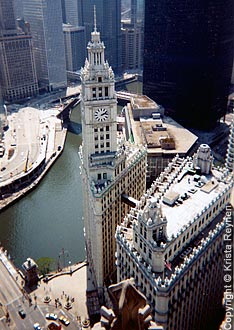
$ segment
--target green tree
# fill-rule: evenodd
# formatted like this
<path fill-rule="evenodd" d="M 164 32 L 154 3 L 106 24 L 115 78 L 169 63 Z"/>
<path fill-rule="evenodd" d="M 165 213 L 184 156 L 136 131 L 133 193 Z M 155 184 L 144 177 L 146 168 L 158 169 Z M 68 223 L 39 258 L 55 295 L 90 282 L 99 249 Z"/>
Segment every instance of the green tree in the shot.
<path fill-rule="evenodd" d="M 44 275 L 48 273 L 52 270 L 53 270 L 55 261 L 54 260 L 53 258 L 46 257 L 43 257 L 39 258 L 36 262 L 38 266 L 39 273 L 42 275 Z"/>

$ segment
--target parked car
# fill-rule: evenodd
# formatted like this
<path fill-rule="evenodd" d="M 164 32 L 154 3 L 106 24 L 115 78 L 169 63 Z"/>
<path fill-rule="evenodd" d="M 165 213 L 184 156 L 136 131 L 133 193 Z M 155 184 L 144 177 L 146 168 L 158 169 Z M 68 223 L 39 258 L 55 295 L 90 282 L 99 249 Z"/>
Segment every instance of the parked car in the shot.
<path fill-rule="evenodd" d="M 53 313 L 47 313 L 45 317 L 47 318 L 45 319 L 53 320 L 57 320 L 57 315 Z"/>
<path fill-rule="evenodd" d="M 37 330 L 41 330 L 41 328 L 39 324 L 40 323 L 35 323 L 34 325 L 34 329 Z"/>
<path fill-rule="evenodd" d="M 22 319 L 24 319 L 26 316 L 26 314 L 23 309 L 22 309 L 18 311 L 19 314 Z"/>
<path fill-rule="evenodd" d="M 60 322 L 67 326 L 70 324 L 70 321 L 66 318 L 64 316 L 60 316 L 59 319 Z"/>

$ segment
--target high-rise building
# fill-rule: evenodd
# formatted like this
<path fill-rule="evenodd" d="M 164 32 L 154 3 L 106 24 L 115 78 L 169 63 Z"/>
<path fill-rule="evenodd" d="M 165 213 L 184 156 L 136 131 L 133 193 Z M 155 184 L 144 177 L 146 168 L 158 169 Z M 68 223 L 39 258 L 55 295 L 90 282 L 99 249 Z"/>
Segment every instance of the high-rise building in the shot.
<path fill-rule="evenodd" d="M 122 48 L 121 31 L 121 1 L 117 0 L 85 0 L 82 5 L 83 23 L 80 25 L 84 25 L 86 30 L 86 41 L 89 40 L 89 36 L 93 29 L 93 11 L 94 5 L 96 6 L 97 24 L 98 29 L 101 33 L 103 41 L 106 47 L 106 54 L 108 61 L 110 65 L 116 73 L 122 73 L 122 53 L 121 46 Z"/>
<path fill-rule="evenodd" d="M 132 24 L 142 24 L 144 21 L 144 1 L 146 0 L 131 0 L 130 3 L 130 19 Z"/>
<path fill-rule="evenodd" d="M 122 23 L 122 27 L 121 31 L 122 35 L 122 63 L 123 71 L 132 70 L 142 70 L 143 66 L 143 55 L 142 57 L 143 49 L 143 30 L 141 26 L 139 26 L 132 24 L 126 23 Z"/>
<path fill-rule="evenodd" d="M 223 251 L 227 254 L 231 246 L 231 240 L 223 242 L 223 234 L 227 234 L 226 228 L 232 224 L 230 198 L 233 187 L 233 176 L 226 168 L 220 169 L 212 165 L 213 158 L 208 145 L 202 143 L 194 157 L 181 158 L 177 155 L 141 198 L 125 219 L 124 223 L 117 228 L 116 238 L 117 242 L 117 276 L 118 282 L 133 276 L 136 285 L 146 297 L 152 308 L 152 313 L 156 322 L 164 327 L 164 330 L 218 329 L 219 324 L 216 317 L 221 307 L 224 289 L 224 265 L 231 264 L 231 259 L 224 258 Z M 231 269 L 229 265 L 229 272 L 227 276 L 231 276 Z"/>
<path fill-rule="evenodd" d="M 144 93 L 157 102 L 163 105 L 171 116 L 177 119 L 182 123 L 200 128 L 208 128 L 214 126 L 219 119 L 225 114 L 227 107 L 227 99 L 233 61 L 234 23 L 234 0 L 223 1 L 219 0 L 199 1 L 186 0 L 164 1 L 145 0 L 144 58 L 143 89 Z"/>
<path fill-rule="evenodd" d="M 86 54 L 85 49 L 85 31 L 84 27 L 80 26 L 73 26 L 69 24 L 63 24 L 63 31 L 65 47 L 66 65 L 66 70 L 69 71 L 75 71 L 80 70 L 82 66 L 84 63 Z"/>
<path fill-rule="evenodd" d="M 68 0 L 64 1 L 65 18 L 65 22 L 68 24 L 70 24 L 76 26 L 81 26 L 83 23 L 83 0 Z"/>
<path fill-rule="evenodd" d="M 55 0 L 51 1 L 43 0 L 23 0 L 23 6 L 24 18 L 30 24 L 33 41 L 37 74 L 40 89 L 51 91 L 55 89 L 62 88 L 67 86 L 66 69 L 65 51 L 62 24 L 62 15 L 61 0 Z"/>
<path fill-rule="evenodd" d="M 146 151 L 144 147 L 131 145 L 124 138 L 124 133 L 117 125 L 117 100 L 114 88 L 114 74 L 104 56 L 105 45 L 100 39 L 100 34 L 96 29 L 96 24 L 91 36 L 91 40 L 88 44 L 88 57 L 81 72 L 82 87 L 81 92 L 81 107 L 83 143 L 80 152 L 83 184 L 84 216 L 85 235 L 87 258 L 95 286 L 101 295 L 104 286 L 109 283 L 116 270 L 114 257 L 116 249 L 114 237 L 116 228 L 130 208 L 123 200 L 130 202 L 128 196 L 139 200 L 145 189 L 146 159 Z"/>
<path fill-rule="evenodd" d="M 7 101 L 12 102 L 21 100 L 38 94 L 38 86 L 32 44 L 32 38 L 30 34 L 18 29 L 17 28 L 14 13 L 13 0 L 9 1 L 4 0 L 0 4 L 0 82 L 2 89 L 3 98 Z"/>

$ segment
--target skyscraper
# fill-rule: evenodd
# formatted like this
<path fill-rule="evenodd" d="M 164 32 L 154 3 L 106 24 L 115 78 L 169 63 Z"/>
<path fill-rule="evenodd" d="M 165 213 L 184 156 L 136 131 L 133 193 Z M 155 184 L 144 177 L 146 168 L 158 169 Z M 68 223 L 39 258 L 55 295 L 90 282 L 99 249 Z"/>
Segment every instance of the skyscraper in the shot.
<path fill-rule="evenodd" d="M 94 5 L 96 6 L 97 20 L 97 25 L 98 29 L 101 33 L 103 41 L 106 47 L 106 54 L 108 61 L 110 65 L 116 73 L 122 72 L 122 66 L 121 49 L 122 45 L 121 40 L 121 1 L 117 0 L 87 0 L 83 2 L 82 8 L 83 10 L 83 24 L 86 29 L 86 41 L 89 40 L 89 36 L 93 29 L 93 9 Z"/>
<path fill-rule="evenodd" d="M 83 22 L 83 0 L 66 0 L 64 2 L 65 20 L 67 24 L 70 24 L 76 26 L 82 26 Z"/>
<path fill-rule="evenodd" d="M 224 2 L 220 0 L 198 1 L 187 0 L 161 1 L 145 0 L 144 60 L 143 89 L 144 93 L 166 108 L 169 114 L 185 124 L 205 128 L 212 127 L 226 113 L 228 89 L 231 77 L 231 70 L 233 62 L 234 20 L 234 2 L 230 0 Z"/>
<path fill-rule="evenodd" d="M 80 70 L 85 60 L 85 31 L 84 27 L 80 26 L 73 26 L 69 24 L 63 24 L 63 31 L 65 47 L 66 63 L 66 67 L 67 71 L 75 71 Z"/>
<path fill-rule="evenodd" d="M 0 82 L 2 89 L 2 94 L 4 99 L 10 102 L 21 100 L 31 96 L 35 96 L 38 92 L 38 86 L 32 44 L 32 38 L 30 34 L 26 33 L 22 30 L 17 29 L 14 13 L 13 0 L 5 0 L 0 2 Z"/>
<path fill-rule="evenodd" d="M 87 257 L 95 286 L 102 295 L 104 286 L 109 283 L 115 272 L 115 242 L 114 238 L 116 227 L 129 209 L 129 206 L 122 201 L 124 195 L 138 199 L 145 190 L 146 158 L 146 151 L 144 147 L 131 145 L 125 140 L 123 132 L 117 128 L 117 101 L 114 86 L 114 73 L 105 59 L 104 53 L 105 47 L 100 38 L 100 34 L 96 29 L 96 24 L 91 36 L 91 40 L 88 44 L 88 58 L 81 72 L 81 80 L 82 84 L 81 99 L 82 132 L 83 140 L 81 151 L 81 166 L 83 185 L 84 214 L 85 236 Z"/>
<path fill-rule="evenodd" d="M 23 0 L 23 6 L 24 18 L 30 24 L 32 33 L 38 80 L 39 84 L 39 88 L 44 89 L 49 91 L 63 87 L 66 87 L 67 83 L 66 74 L 65 50 L 62 26 L 62 15 L 61 0 L 45 1 L 47 0 Z"/>

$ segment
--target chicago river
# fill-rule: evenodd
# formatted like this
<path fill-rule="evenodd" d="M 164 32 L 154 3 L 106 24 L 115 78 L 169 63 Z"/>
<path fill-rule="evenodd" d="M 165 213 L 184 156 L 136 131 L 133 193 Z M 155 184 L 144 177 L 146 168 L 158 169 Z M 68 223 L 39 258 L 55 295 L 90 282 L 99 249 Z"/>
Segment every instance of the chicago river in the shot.
<path fill-rule="evenodd" d="M 2 212 L 0 214 L 0 242 L 14 260 L 15 266 L 20 267 L 27 257 L 31 257 L 36 260 L 41 257 L 49 257 L 54 259 L 56 268 L 58 260 L 66 265 L 84 260 L 85 256 L 85 252 L 83 232 L 82 207 L 81 179 L 80 175 L 78 150 L 82 140 L 78 124 L 75 124 L 75 133 L 68 132 L 64 150 L 61 156 L 52 167 L 35 190 L 34 190 Z M 80 123 L 80 118 L 79 107 L 76 107 L 73 111 L 71 120 L 77 123 Z"/>

